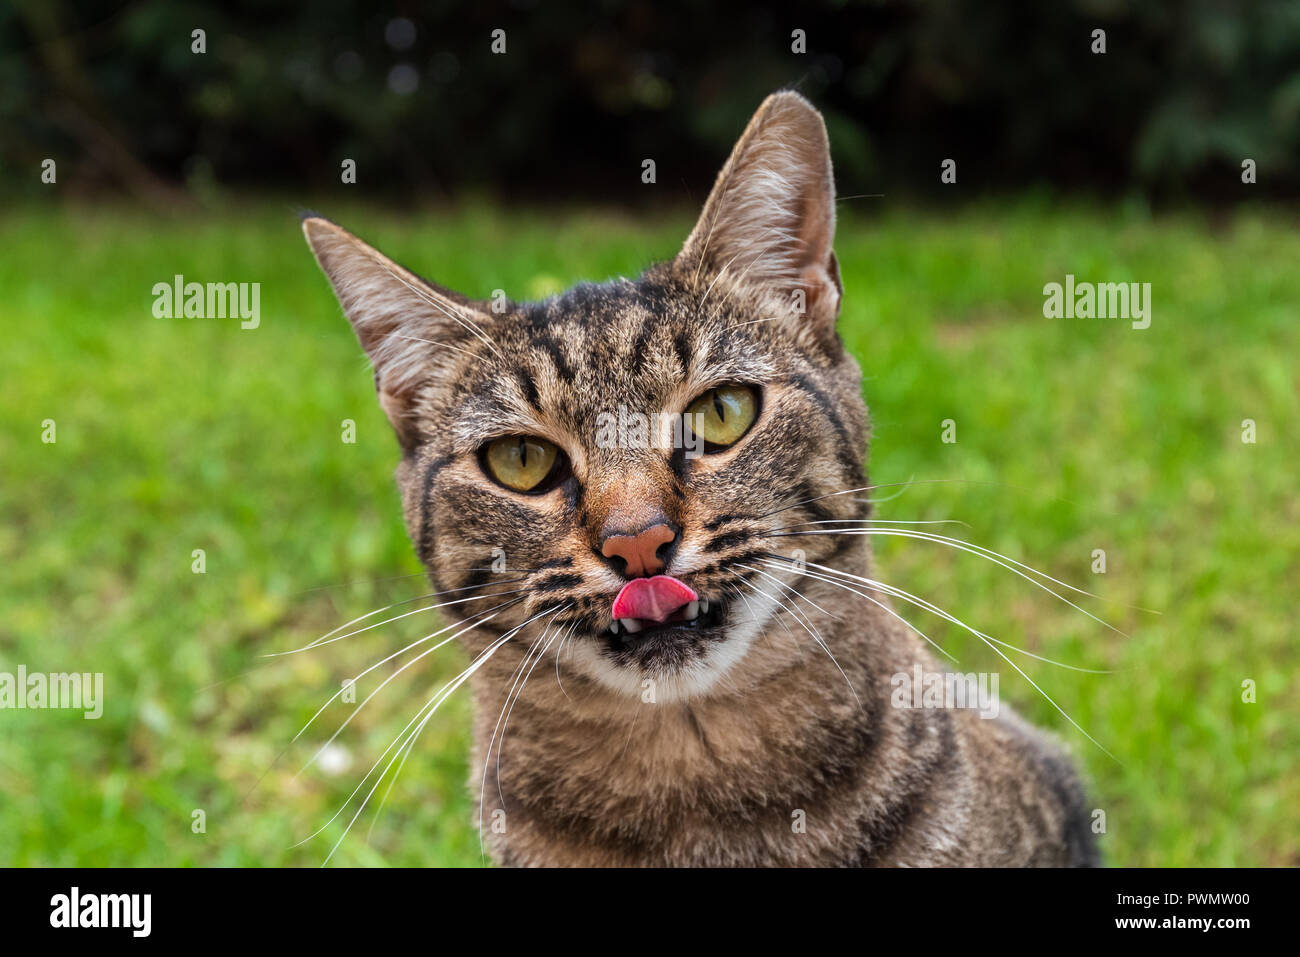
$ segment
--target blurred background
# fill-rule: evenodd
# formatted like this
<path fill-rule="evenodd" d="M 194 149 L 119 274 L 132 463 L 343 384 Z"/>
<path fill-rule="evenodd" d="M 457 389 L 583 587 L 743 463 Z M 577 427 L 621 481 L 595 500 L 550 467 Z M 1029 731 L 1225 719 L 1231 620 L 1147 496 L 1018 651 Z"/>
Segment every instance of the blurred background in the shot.
<path fill-rule="evenodd" d="M 1300 499 L 1295 480 L 1300 229 L 1300 6 L 1292 2 L 844 2 L 796 7 L 602 1 L 579 8 L 543 3 L 16 2 L 0 6 L 0 301 L 4 389 L 0 412 L 0 670 L 104 672 L 105 714 L 0 710 L 0 865 L 307 865 L 333 863 L 480 865 L 476 795 L 466 791 L 469 699 L 455 696 L 347 831 L 370 785 L 357 786 L 421 703 L 466 662 L 452 646 L 401 672 L 364 708 L 336 701 L 290 744 L 342 682 L 436 627 L 431 613 L 393 622 L 311 652 L 276 658 L 375 608 L 425 594 L 390 477 L 398 456 L 361 353 L 298 233 L 297 210 L 317 208 L 425 276 L 474 296 L 544 297 L 576 281 L 631 274 L 677 251 L 735 138 L 765 94 L 794 86 L 826 113 L 840 194 L 838 250 L 847 294 L 840 330 L 862 365 L 874 423 L 871 477 L 889 486 L 881 518 L 966 521 L 957 534 L 1103 596 L 1086 607 L 1126 634 L 1111 631 L 995 565 L 931 543 L 886 541 L 878 547 L 881 575 L 1005 641 L 1101 676 L 1015 659 L 1114 759 L 1076 732 L 1043 696 L 960 630 L 917 614 L 912 620 L 974 671 L 1002 671 L 1001 696 L 1069 742 L 1107 819 L 1102 845 L 1110 865 L 1300 865 L 1300 682 L 1293 605 L 1300 583 Z M 1043 318 L 1043 286 L 1070 273 L 1083 281 L 1152 283 L 1152 324 Z M 152 287 L 180 273 L 189 281 L 260 282 L 261 324 L 154 317 Z M 358 703 L 405 660 L 361 681 Z M 957 443 L 940 441 L 945 419 L 957 422 Z"/>
<path fill-rule="evenodd" d="M 1083 189 L 1186 199 L 1233 197 L 1243 156 L 1262 167 L 1260 191 L 1292 193 L 1300 181 L 1300 8 L 1288 1 L 1177 0 L 1156 4 L 1085 0 L 1054 3 L 890 0 L 803 5 L 604 2 L 569 6 L 525 0 L 468 4 L 326 0 L 308 5 L 245 0 L 210 5 L 182 2 L 19 2 L 0 9 L 0 165 L 16 171 L 61 153 L 64 191 L 117 192 L 160 203 L 178 186 L 199 193 L 231 186 L 329 190 L 338 184 L 338 160 L 356 159 L 365 193 L 449 199 L 476 188 L 498 196 L 627 199 L 627 164 L 662 156 L 674 190 L 707 182 L 756 102 L 774 89 L 793 85 L 817 102 L 828 118 L 842 180 L 886 186 L 891 194 L 937 195 L 936 156 L 959 160 L 958 194 L 995 189 Z M 192 53 L 194 29 L 207 31 L 207 53 Z M 491 33 L 505 30 L 505 55 L 491 52 Z M 1106 31 L 1106 54 L 1092 53 L 1096 29 Z"/>

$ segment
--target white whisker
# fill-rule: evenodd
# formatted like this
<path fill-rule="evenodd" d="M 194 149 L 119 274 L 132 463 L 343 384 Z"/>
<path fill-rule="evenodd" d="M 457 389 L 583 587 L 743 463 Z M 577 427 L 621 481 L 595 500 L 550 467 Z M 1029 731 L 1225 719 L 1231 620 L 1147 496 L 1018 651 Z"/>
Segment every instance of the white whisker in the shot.
<path fill-rule="evenodd" d="M 567 699 L 572 700 L 563 686 L 560 677 L 560 660 L 566 643 L 572 639 L 577 627 L 576 620 L 562 639 L 556 651 L 555 660 L 555 672 L 557 685 L 564 694 Z"/>
<path fill-rule="evenodd" d="M 261 657 L 279 657 L 298 653 L 351 637 L 413 615 L 453 605 L 490 598 L 497 598 L 520 594 L 528 589 L 517 589 L 510 591 L 469 597 L 435 604 L 411 611 L 327 640 L 320 639 L 305 646 L 285 652 L 265 654 Z"/>
<path fill-rule="evenodd" d="M 374 689 L 346 718 L 339 727 L 303 766 L 294 777 L 295 781 L 342 732 L 363 708 L 390 683 L 412 666 L 447 643 L 495 618 L 501 612 L 495 612 L 486 617 L 474 621 L 463 629 L 422 652 L 398 668 Z"/>
<path fill-rule="evenodd" d="M 797 609 L 786 605 L 777 598 L 761 590 L 753 583 L 745 579 L 738 579 L 739 581 L 792 614 L 797 622 L 805 629 L 813 640 L 827 655 L 844 678 L 859 707 L 861 707 L 861 702 L 852 683 L 814 626 L 804 623 L 802 613 Z M 761 574 L 766 574 L 756 569 L 751 569 Z"/>
<path fill-rule="evenodd" d="M 1010 665 L 1023 677 L 1073 726 L 1105 754 L 1114 760 L 1119 761 L 1107 749 L 1098 742 L 1080 725 L 1014 662 L 981 632 L 929 603 L 894 586 L 810 562 L 809 566 L 873 586 L 889 594 L 917 603 L 924 607 L 928 605 L 934 612 L 985 641 L 989 648 Z"/>
<path fill-rule="evenodd" d="M 503 645 L 528 624 L 547 612 L 542 612 L 513 628 L 495 641 L 455 678 L 450 681 L 432 697 L 421 708 L 374 763 L 335 814 L 314 832 L 292 846 L 297 847 L 316 837 L 344 812 L 353 799 L 361 790 L 374 772 L 402 738 L 417 722 L 421 722 L 417 730 L 422 729 L 441 704 L 474 673 Z M 396 755 L 381 774 L 357 813 L 357 817 L 396 759 Z M 338 846 L 337 842 L 322 865 L 326 864 Z M 356 819 L 355 815 L 348 826 L 348 831 Z M 347 829 L 339 842 L 346 837 Z M 408 737 L 408 742 L 413 741 L 413 737 Z"/>
<path fill-rule="evenodd" d="M 361 672 L 350 681 L 353 687 L 358 680 L 388 662 L 424 642 L 466 622 L 473 621 L 478 615 L 467 617 L 416 640 Z M 326 708 L 344 692 L 349 685 L 344 685 L 322 706 L 292 739 L 290 743 L 297 741 Z M 518 603 L 521 599 L 510 601 L 478 613 L 485 614 Z M 454 635 L 430 647 L 430 652 L 445 645 L 458 636 Z"/>
<path fill-rule="evenodd" d="M 430 593 L 398 601 L 378 608 L 359 616 L 344 624 L 339 626 L 305 646 L 303 650 L 313 647 L 324 640 L 360 621 L 398 606 L 416 601 L 440 597 L 450 594 L 481 588 L 483 585 L 470 585 L 443 591 Z M 422 573 L 410 576 L 400 576 L 389 579 L 382 579 L 379 581 L 392 581 L 415 577 L 423 577 L 426 573 Z M 494 583 L 498 584 L 510 584 L 524 581 L 523 577 Z M 325 588 L 346 587 L 349 583 L 337 586 L 321 586 Z M 315 591 L 322 589 L 311 589 Z"/>
<path fill-rule="evenodd" d="M 910 521 L 886 519 L 864 519 L 846 518 L 844 519 L 835 519 L 800 522 L 771 529 L 771 531 L 785 531 L 811 525 L 819 526 L 824 525 L 876 525 L 880 524 L 899 525 L 928 525 L 957 524 L 969 528 L 970 524 L 960 520 L 938 520 Z"/>
<path fill-rule="evenodd" d="M 787 565 L 779 564 L 769 567 L 778 567 L 790 569 L 811 578 L 828 582 L 860 596 L 878 606 L 924 640 L 939 652 L 953 662 L 958 664 L 958 659 L 930 638 L 923 632 L 883 602 L 874 597 L 858 591 L 840 582 L 810 573 L 804 568 Z"/>
<path fill-rule="evenodd" d="M 546 641 L 541 647 L 532 665 L 524 676 L 518 691 L 510 703 L 502 725 L 500 739 L 497 745 L 496 778 L 498 789 L 498 795 L 503 811 L 505 802 L 501 784 L 501 759 L 503 752 L 505 739 L 513 709 L 521 697 L 532 674 L 545 657 L 546 653 L 558 638 L 558 631 L 548 639 L 544 632 L 539 642 Z"/>
<path fill-rule="evenodd" d="M 874 535 L 910 538 L 944 544 L 955 549 L 977 555 L 1005 568 L 1068 605 L 1103 626 L 1127 638 L 1129 635 L 1056 592 L 1038 580 L 1027 575 L 1012 565 L 1022 565 L 1013 559 L 1001 560 L 1002 556 L 981 547 L 972 546 L 961 540 L 926 532 L 922 532 L 905 529 L 860 528 L 836 530 L 814 530 L 806 532 L 780 533 L 767 537 L 795 537 L 817 535 L 853 535 L 870 536 Z M 1027 566 L 1022 566 L 1040 576 L 1072 590 L 1094 598 L 1098 597 L 1052 578 Z"/>
<path fill-rule="evenodd" d="M 987 641 L 990 641 L 1017 652 L 1036 659 L 1065 669 L 1088 674 L 1112 674 L 1111 670 L 1086 668 L 1072 665 L 1039 655 L 977 630 L 927 600 L 911 594 L 900 588 L 881 582 L 874 582 L 872 587 L 881 592 L 901 599 L 933 613 Z M 837 585 L 878 604 L 882 603 L 847 586 L 841 581 L 803 571 L 801 574 Z M 849 576 L 846 572 L 830 569 L 826 566 L 814 565 L 830 574 L 841 576 Z M 788 567 L 783 564 L 776 567 Z M 881 606 L 892 612 L 887 606 Z"/>
<path fill-rule="evenodd" d="M 505 712 L 505 704 L 494 727 L 485 756 L 485 761 L 480 783 L 479 834 L 481 856 L 486 856 L 482 838 L 483 830 L 483 822 L 482 817 L 485 800 L 485 791 L 487 772 L 487 766 L 491 758 L 492 749 Z M 548 614 L 552 615 L 547 625 L 559 614 L 570 607 L 572 603 L 562 606 L 553 606 L 538 613 L 528 620 L 524 625 Z M 518 678 L 531 656 L 534 646 L 528 649 L 523 658 L 519 667 L 514 671 L 514 682 L 506 696 L 507 703 L 518 682 Z"/>
<path fill-rule="evenodd" d="M 436 707 L 470 675 L 480 667 L 511 635 L 508 634 L 495 642 L 454 679 L 442 687 L 417 713 L 379 757 L 336 813 L 319 828 L 307 837 L 291 846 L 298 847 L 322 833 L 329 825 L 341 815 L 390 751 L 398 746 L 398 742 L 409 729 L 427 713 L 429 717 L 436 711 Z M 322 865 L 328 861 L 338 846 L 337 842 Z M 376 787 L 384 775 L 382 773 L 376 783 Z M 348 829 L 352 826 L 349 822 Z M 373 788 L 369 794 L 373 794 Z M 346 837 L 346 831 L 342 837 Z M 391 761 L 389 767 L 393 766 Z"/>

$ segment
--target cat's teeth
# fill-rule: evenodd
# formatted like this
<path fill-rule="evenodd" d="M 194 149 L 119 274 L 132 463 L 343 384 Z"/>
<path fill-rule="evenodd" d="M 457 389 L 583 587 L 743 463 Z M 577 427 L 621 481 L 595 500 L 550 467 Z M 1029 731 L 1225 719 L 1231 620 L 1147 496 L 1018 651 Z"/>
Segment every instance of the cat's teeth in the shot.
<path fill-rule="evenodd" d="M 686 605 L 684 616 L 684 620 L 692 620 L 696 618 L 700 612 L 701 606 L 701 602 L 697 601 L 692 601 Z"/>
<path fill-rule="evenodd" d="M 617 619 L 610 624 L 609 631 L 613 634 L 617 635 L 619 632 L 619 624 Z"/>
<path fill-rule="evenodd" d="M 633 618 L 619 619 L 618 621 L 626 631 L 633 634 L 642 631 L 643 625 L 640 620 Z"/>
<path fill-rule="evenodd" d="M 699 603 L 699 611 L 702 613 L 708 613 L 710 609 L 710 602 L 706 599 L 701 599 Z"/>

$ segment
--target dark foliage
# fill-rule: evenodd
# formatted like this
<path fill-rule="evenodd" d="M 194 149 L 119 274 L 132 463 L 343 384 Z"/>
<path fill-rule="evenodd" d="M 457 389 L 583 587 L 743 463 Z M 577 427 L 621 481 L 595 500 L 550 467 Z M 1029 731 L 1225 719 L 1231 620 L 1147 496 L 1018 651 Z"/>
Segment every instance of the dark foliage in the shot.
<path fill-rule="evenodd" d="M 795 85 L 824 108 L 831 123 L 841 190 L 923 194 L 938 190 L 941 160 L 958 160 L 960 193 L 1037 185 L 1143 191 L 1156 196 L 1221 195 L 1239 187 L 1242 159 L 1256 160 L 1261 191 L 1290 192 L 1300 183 L 1300 5 L 1290 0 L 1178 0 L 1162 3 L 1086 0 L 1023 2 L 885 0 L 810 6 L 706 5 L 675 0 L 609 0 L 593 4 L 504 3 L 226 2 L 19 0 L 0 7 L 0 163 L 7 191 L 37 182 L 42 158 L 57 158 L 61 181 L 89 190 L 122 189 L 159 198 L 174 184 L 322 188 L 338 184 L 341 161 L 355 159 L 359 185 L 404 196 L 482 187 L 561 199 L 634 194 L 644 158 L 655 158 L 661 184 L 702 186 L 760 98 L 776 88 Z M 1091 53 L 1093 29 L 1106 30 L 1106 54 Z M 194 29 L 206 30 L 206 54 L 190 51 Z M 494 29 L 506 30 L 506 54 L 490 51 Z M 807 53 L 791 52 L 795 29 L 806 30 Z"/>

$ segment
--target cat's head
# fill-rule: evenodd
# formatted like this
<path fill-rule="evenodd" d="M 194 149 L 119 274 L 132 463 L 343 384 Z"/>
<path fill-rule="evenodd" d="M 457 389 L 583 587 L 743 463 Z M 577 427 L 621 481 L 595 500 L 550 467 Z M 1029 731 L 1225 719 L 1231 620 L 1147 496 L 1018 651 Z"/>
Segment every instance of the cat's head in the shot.
<path fill-rule="evenodd" d="M 862 486 L 867 426 L 858 367 L 835 333 L 842 289 L 834 251 L 835 196 L 827 137 L 820 114 L 796 93 L 769 96 L 743 132 L 679 255 L 635 279 L 580 286 L 542 303 L 477 302 L 421 279 L 326 219 L 306 219 L 305 234 L 373 364 L 380 402 L 405 452 L 397 474 L 411 538 L 445 600 L 493 594 L 449 607 L 457 619 L 504 604 L 490 624 L 495 632 L 537 618 L 510 639 L 527 644 L 566 635 L 564 663 L 612 691 L 638 695 L 652 678 L 660 700 L 707 694 L 720 677 L 741 667 L 754 639 L 792 600 L 759 562 L 770 552 L 789 556 L 797 545 L 813 563 L 828 556 L 839 537 L 789 538 L 780 530 L 816 520 L 860 516 L 859 499 L 839 493 Z"/>

